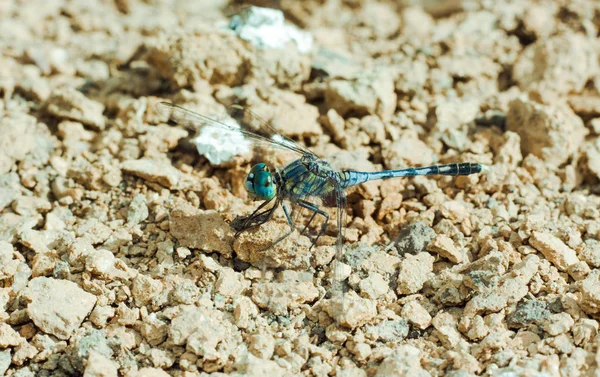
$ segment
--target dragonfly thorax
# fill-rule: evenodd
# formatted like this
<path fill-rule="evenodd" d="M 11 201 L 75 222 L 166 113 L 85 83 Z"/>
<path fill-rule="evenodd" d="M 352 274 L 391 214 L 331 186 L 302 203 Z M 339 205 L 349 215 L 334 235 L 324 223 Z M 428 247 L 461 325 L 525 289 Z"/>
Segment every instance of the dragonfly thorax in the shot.
<path fill-rule="evenodd" d="M 269 200 L 275 197 L 277 193 L 277 187 L 273 178 L 273 176 L 266 164 L 262 163 L 258 163 L 252 167 L 246 178 L 245 185 L 248 192 L 254 195 L 261 200 Z"/>

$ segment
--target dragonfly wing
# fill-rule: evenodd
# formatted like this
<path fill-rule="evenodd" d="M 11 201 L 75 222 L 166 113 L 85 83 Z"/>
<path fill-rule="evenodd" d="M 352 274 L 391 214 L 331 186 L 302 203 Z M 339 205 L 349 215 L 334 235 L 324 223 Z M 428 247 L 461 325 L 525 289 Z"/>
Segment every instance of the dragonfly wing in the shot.
<path fill-rule="evenodd" d="M 344 226 L 346 222 L 346 212 L 347 198 L 344 190 L 338 183 L 334 189 L 336 213 L 337 231 L 336 250 L 335 259 L 333 265 L 333 273 L 331 285 L 331 299 L 339 303 L 333 307 L 337 308 L 334 313 L 332 313 L 335 321 L 339 322 L 345 313 L 345 307 L 344 281 L 346 277 L 344 261 L 344 252 L 343 248 L 344 242 Z"/>
<path fill-rule="evenodd" d="M 158 111 L 164 116 L 175 123 L 197 132 L 205 127 L 209 127 L 219 129 L 227 134 L 240 135 L 255 146 L 270 147 L 291 151 L 299 155 L 305 154 L 307 150 L 303 147 L 289 139 L 277 134 L 275 130 L 270 126 L 266 122 L 242 107 L 236 106 L 228 109 L 228 114 L 223 114 L 218 119 L 206 116 L 167 102 L 159 102 L 157 106 Z M 254 119 L 250 123 L 248 119 Z"/>
<path fill-rule="evenodd" d="M 249 110 L 239 105 L 232 105 L 228 107 L 228 114 L 246 131 L 258 134 L 267 139 L 276 141 L 284 145 L 288 148 L 293 150 L 300 155 L 309 154 L 314 155 L 314 153 L 307 148 L 293 140 L 287 137 L 282 135 L 263 119 Z"/>

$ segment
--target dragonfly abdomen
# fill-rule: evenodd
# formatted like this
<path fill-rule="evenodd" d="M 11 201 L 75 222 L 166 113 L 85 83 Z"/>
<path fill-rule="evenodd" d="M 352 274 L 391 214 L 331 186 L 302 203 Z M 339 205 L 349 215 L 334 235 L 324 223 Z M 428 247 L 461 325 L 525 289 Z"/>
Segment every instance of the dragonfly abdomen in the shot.
<path fill-rule="evenodd" d="M 344 171 L 340 173 L 340 177 L 341 185 L 345 188 L 350 187 L 365 182 L 373 180 L 401 177 L 408 177 L 422 175 L 449 175 L 454 176 L 475 174 L 487 170 L 487 166 L 477 163 L 455 163 L 442 165 L 438 165 L 416 168 L 411 168 L 395 170 L 389 170 L 377 172 L 368 172 Z"/>

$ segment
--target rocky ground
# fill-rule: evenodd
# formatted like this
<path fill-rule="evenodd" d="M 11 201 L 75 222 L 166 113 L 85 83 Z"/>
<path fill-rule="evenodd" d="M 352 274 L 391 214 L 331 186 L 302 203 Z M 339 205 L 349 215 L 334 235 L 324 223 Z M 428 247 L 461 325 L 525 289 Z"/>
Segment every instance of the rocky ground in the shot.
<path fill-rule="evenodd" d="M 243 39 L 227 26 L 241 4 L 222 1 L 88 0 L 0 1 L 0 316 L 0 374 L 11 376 L 196 376 L 210 373 L 261 376 L 595 376 L 599 368 L 600 270 L 600 3 L 594 0 L 436 1 L 380 1 L 368 0 L 252 1 L 256 6 L 277 6 L 289 21 L 313 36 L 312 50 L 304 52 L 294 43 L 267 50 Z M 489 164 L 489 173 L 461 177 L 421 177 L 366 183 L 348 193 L 344 259 L 334 260 L 335 225 L 311 251 L 309 239 L 297 233 L 264 252 L 274 234 L 286 229 L 283 213 L 259 229 L 235 238 L 230 222 L 256 208 L 243 187 L 251 161 L 248 154 L 214 165 L 190 147 L 190 130 L 171 126 L 155 106 L 163 99 L 203 114 L 215 114 L 231 103 L 242 103 L 271 123 L 281 133 L 305 144 L 338 167 L 369 171 L 465 161 Z M 342 268 L 346 287 L 342 302 L 327 298 L 334 265 Z"/>

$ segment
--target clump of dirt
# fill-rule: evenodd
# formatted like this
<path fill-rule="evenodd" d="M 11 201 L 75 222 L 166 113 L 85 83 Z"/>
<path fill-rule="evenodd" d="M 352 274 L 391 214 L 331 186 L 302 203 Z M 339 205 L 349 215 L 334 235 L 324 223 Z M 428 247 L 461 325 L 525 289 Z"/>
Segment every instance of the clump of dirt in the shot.
<path fill-rule="evenodd" d="M 121 376 L 272 375 L 359 376 L 589 375 L 597 368 L 600 290 L 600 6 L 597 1 L 431 1 L 409 2 L 362 0 L 276 2 L 287 19 L 312 36 L 312 51 L 302 53 L 292 41 L 277 49 L 257 47 L 226 26 L 242 10 L 238 2 L 161 2 L 130 0 L 99 2 L 52 0 L 0 4 L 0 260 L 0 373 L 9 376 Z M 269 242 L 289 229 L 286 216 L 279 210 L 267 224 L 237 236 L 231 224 L 257 207 L 245 189 L 245 177 L 254 159 L 248 153 L 214 166 L 194 151 L 192 130 L 170 125 L 155 105 L 164 100 L 211 117 L 233 103 L 242 103 L 270 123 L 278 132 L 304 144 L 339 168 L 369 171 L 468 161 L 489 165 L 488 173 L 457 177 L 415 177 L 365 183 L 348 191 L 343 259 L 335 256 L 336 223 L 332 220 L 316 246 L 297 231 L 270 249 Z M 339 272 L 345 294 L 331 297 L 330 280 Z M 274 6 L 272 1 L 251 1 L 256 6 Z M 284 157 L 275 152 L 269 159 L 277 162 Z"/>

